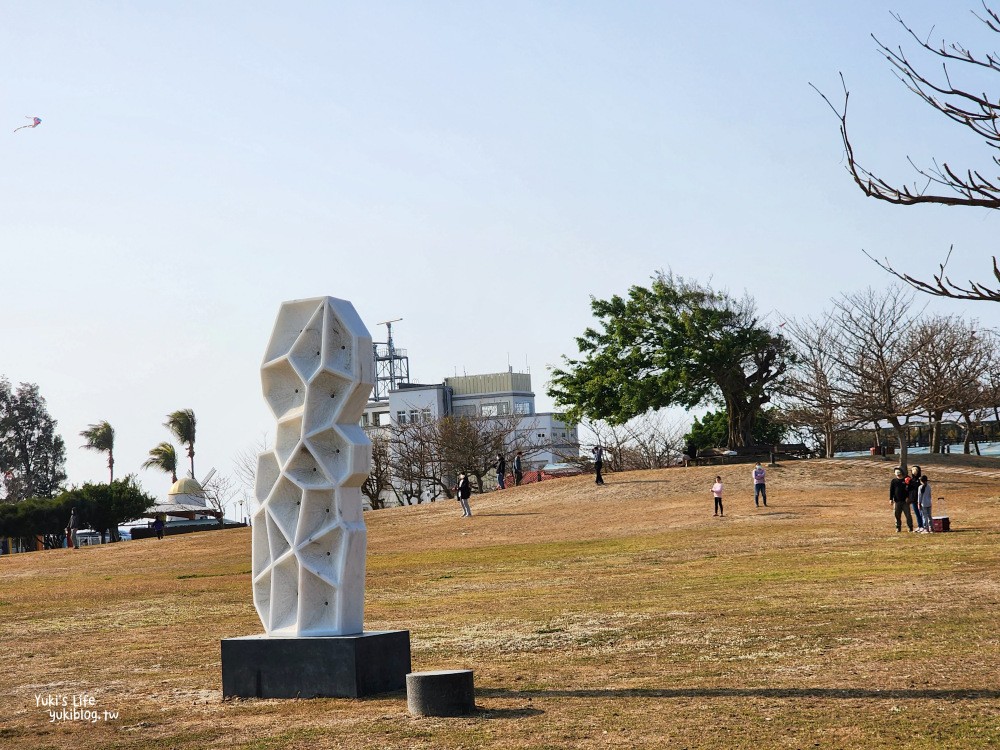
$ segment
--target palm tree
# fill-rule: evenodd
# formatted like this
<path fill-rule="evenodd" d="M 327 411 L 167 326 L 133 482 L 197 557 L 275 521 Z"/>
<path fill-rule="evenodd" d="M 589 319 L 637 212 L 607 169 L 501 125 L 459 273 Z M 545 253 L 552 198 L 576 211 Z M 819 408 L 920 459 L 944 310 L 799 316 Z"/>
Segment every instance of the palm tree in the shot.
<path fill-rule="evenodd" d="M 192 409 L 182 409 L 168 415 L 164 426 L 174 435 L 178 442 L 187 446 L 187 454 L 191 463 L 191 477 L 194 478 L 194 447 L 196 431 L 196 418 Z"/>
<path fill-rule="evenodd" d="M 150 458 L 142 464 L 142 468 L 154 468 L 171 474 L 171 479 L 172 483 L 177 483 L 177 456 L 175 448 L 171 443 L 163 442 L 158 445 L 149 451 Z"/>
<path fill-rule="evenodd" d="M 114 482 L 114 458 L 113 454 L 115 433 L 113 428 L 106 420 L 95 424 L 89 425 L 87 429 L 80 432 L 80 436 L 85 438 L 87 442 L 82 447 L 86 449 L 108 454 L 108 466 L 110 474 L 110 482 Z"/>

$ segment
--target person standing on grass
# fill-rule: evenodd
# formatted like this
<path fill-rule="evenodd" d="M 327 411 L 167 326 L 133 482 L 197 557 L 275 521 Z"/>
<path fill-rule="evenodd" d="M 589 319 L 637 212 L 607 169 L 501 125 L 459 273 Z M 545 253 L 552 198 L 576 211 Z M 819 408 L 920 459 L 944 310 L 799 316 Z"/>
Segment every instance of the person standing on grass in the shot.
<path fill-rule="evenodd" d="M 714 505 L 715 509 L 714 516 L 724 516 L 723 505 L 723 484 L 720 476 L 716 476 L 716 480 L 712 487 L 712 491 L 714 499 Z"/>
<path fill-rule="evenodd" d="M 471 485 L 465 473 L 459 474 L 459 481 L 457 487 L 457 492 L 458 498 L 463 510 L 463 517 L 471 517 L 472 515 L 469 500 L 471 496 Z"/>
<path fill-rule="evenodd" d="M 766 491 L 766 486 L 765 482 L 766 472 L 759 461 L 755 466 L 752 472 L 752 476 L 754 485 L 754 494 L 755 506 L 759 508 L 759 500 L 763 498 L 763 503 L 766 508 L 767 504 Z"/>
<path fill-rule="evenodd" d="M 919 483 L 921 476 L 921 468 L 915 464 L 910 470 L 910 474 L 907 478 L 907 487 L 908 503 L 916 520 L 917 527 L 922 530 L 925 526 L 919 508 L 918 493 L 919 495 Z"/>
<path fill-rule="evenodd" d="M 67 528 L 68 545 L 70 545 L 75 549 L 79 549 L 78 528 L 79 530 L 79 517 L 75 506 L 71 508 L 71 513 Z"/>
<path fill-rule="evenodd" d="M 928 533 L 933 532 L 932 515 L 932 503 L 931 488 L 927 474 L 922 474 L 919 479 L 918 502 L 924 523 L 923 530 Z"/>
<path fill-rule="evenodd" d="M 603 456 L 603 447 L 597 444 L 592 450 L 594 459 L 595 477 L 596 475 L 595 483 L 599 485 L 605 484 L 602 476 Z"/>
<path fill-rule="evenodd" d="M 893 507 L 897 533 L 901 531 L 901 516 L 905 513 L 906 520 L 909 531 L 913 532 L 913 521 L 909 507 L 907 485 L 903 477 L 903 471 L 899 468 L 894 469 L 894 477 L 890 484 L 889 493 L 890 501 Z"/>
<path fill-rule="evenodd" d="M 517 451 L 517 452 L 513 461 L 513 469 L 515 484 L 515 486 L 520 486 L 523 478 L 522 461 L 522 451 Z"/>
<path fill-rule="evenodd" d="M 505 457 L 500 453 L 498 452 L 494 466 L 496 473 L 498 488 L 501 490 L 505 489 L 505 480 L 506 464 Z"/>

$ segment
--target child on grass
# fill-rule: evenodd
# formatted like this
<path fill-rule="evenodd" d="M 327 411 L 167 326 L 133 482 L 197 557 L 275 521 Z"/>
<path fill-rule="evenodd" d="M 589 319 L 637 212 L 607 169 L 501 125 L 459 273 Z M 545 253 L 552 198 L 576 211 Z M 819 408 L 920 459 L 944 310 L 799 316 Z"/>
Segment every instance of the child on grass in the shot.
<path fill-rule="evenodd" d="M 932 505 L 931 488 L 928 478 L 926 474 L 922 474 L 919 479 L 918 500 L 921 515 L 924 521 L 924 525 L 922 530 L 929 533 L 933 531 L 932 526 Z"/>
<path fill-rule="evenodd" d="M 715 509 L 714 516 L 724 516 L 722 499 L 723 489 L 723 484 L 720 476 L 716 476 L 716 480 L 712 487 L 712 491 L 714 499 Z"/>

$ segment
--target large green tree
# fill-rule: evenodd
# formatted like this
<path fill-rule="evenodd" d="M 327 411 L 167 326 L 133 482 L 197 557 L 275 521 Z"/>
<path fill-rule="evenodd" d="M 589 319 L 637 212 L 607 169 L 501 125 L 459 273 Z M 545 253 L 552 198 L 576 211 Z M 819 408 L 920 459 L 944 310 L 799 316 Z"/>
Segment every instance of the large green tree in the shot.
<path fill-rule="evenodd" d="M 65 467 L 65 447 L 63 439 L 56 433 L 56 422 L 48 413 L 46 403 L 36 384 L 22 383 L 14 390 L 7 379 L 0 377 L 0 471 L 4 499 L 9 502 L 16 502 L 31 497 L 47 498 L 56 495 L 66 478 Z"/>
<path fill-rule="evenodd" d="M 652 409 L 670 406 L 694 407 L 705 404 L 724 404 L 727 416 L 727 444 L 730 448 L 753 444 L 754 423 L 761 409 L 770 401 L 773 388 L 785 371 L 792 353 L 786 340 L 759 322 L 753 300 L 747 296 L 740 299 L 669 273 L 659 272 L 648 287 L 632 286 L 627 297 L 614 296 L 608 300 L 591 299 L 591 306 L 599 327 L 587 328 L 577 342 L 581 355 L 579 359 L 565 358 L 564 368 L 554 368 L 548 392 L 574 421 L 584 417 L 620 423 Z"/>
<path fill-rule="evenodd" d="M 114 451 L 115 433 L 113 428 L 106 420 L 90 425 L 84 430 L 80 434 L 86 441 L 83 447 L 100 453 L 107 453 L 108 457 L 107 463 L 109 470 L 109 481 L 114 482 Z"/>
<path fill-rule="evenodd" d="M 136 520 L 155 503 L 155 499 L 143 490 L 133 475 L 128 475 L 123 479 L 114 481 L 108 484 L 85 484 L 66 493 L 66 497 L 71 504 L 77 507 L 83 522 L 101 534 L 103 541 L 108 534 L 113 542 L 119 540 L 118 527 L 121 523 Z"/>

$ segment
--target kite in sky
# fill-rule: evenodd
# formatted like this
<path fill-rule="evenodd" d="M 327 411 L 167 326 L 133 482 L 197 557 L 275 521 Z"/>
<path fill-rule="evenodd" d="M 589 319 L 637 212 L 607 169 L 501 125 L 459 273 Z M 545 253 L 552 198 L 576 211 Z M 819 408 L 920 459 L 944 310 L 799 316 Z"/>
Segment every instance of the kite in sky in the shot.
<path fill-rule="evenodd" d="M 42 120 L 37 117 L 26 116 L 28 120 L 32 120 L 31 124 L 24 125 L 17 128 L 12 132 L 16 132 L 21 129 L 26 128 L 34 128 L 41 124 Z"/>

